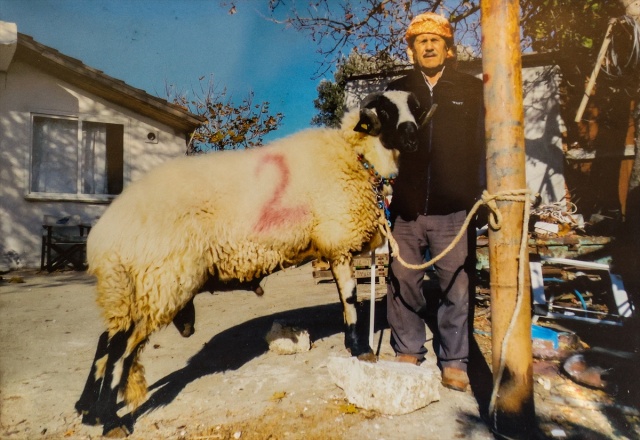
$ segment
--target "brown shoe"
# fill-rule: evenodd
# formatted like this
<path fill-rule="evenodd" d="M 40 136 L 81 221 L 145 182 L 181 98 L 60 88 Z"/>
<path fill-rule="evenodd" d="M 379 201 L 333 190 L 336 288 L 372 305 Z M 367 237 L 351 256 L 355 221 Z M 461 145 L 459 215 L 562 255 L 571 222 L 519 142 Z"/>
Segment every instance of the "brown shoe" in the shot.
<path fill-rule="evenodd" d="M 442 385 L 447 388 L 458 391 L 466 391 L 469 385 L 469 380 L 468 376 L 466 372 L 460 369 L 451 367 L 444 367 L 442 374 Z"/>
<path fill-rule="evenodd" d="M 396 354 L 396 356 L 395 360 L 398 362 L 409 363 L 409 364 L 418 365 L 422 362 L 416 357 L 411 355 L 405 354 Z"/>

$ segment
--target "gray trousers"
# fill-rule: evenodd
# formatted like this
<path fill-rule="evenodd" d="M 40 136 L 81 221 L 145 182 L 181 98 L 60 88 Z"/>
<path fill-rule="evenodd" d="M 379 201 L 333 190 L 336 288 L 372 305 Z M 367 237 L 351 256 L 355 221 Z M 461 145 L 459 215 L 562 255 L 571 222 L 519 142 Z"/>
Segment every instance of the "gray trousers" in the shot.
<path fill-rule="evenodd" d="M 437 356 L 442 367 L 449 366 L 466 370 L 469 350 L 469 277 L 465 265 L 468 255 L 468 244 L 466 230 L 465 235 L 455 247 L 442 259 L 435 263 L 435 267 L 443 297 L 438 306 L 437 315 Z M 427 304 L 422 288 L 425 271 L 405 268 L 397 259 L 392 259 L 390 266 L 390 280 L 387 297 L 387 316 L 391 331 L 391 344 L 396 353 L 413 355 L 422 360 L 427 351 L 425 347 L 426 340 L 425 315 Z M 397 218 L 393 227 L 393 235 L 399 246 L 400 254 L 407 263 L 424 264 L 427 247 L 433 257 L 439 255 L 452 241 L 464 223 L 466 212 L 462 211 L 447 215 L 422 215 L 412 222 Z"/>

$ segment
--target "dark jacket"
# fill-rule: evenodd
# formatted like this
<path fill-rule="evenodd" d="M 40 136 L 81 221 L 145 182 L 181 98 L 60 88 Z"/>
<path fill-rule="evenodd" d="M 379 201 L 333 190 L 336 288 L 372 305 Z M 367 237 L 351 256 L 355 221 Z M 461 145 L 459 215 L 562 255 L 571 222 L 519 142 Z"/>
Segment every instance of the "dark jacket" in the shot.
<path fill-rule="evenodd" d="M 391 207 L 392 216 L 399 215 L 406 220 L 414 220 L 419 214 L 442 215 L 469 209 L 485 185 L 484 172 L 485 155 L 484 122 L 482 82 L 473 76 L 459 72 L 448 66 L 433 89 L 433 97 L 420 71 L 415 70 L 408 75 L 390 83 L 387 90 L 400 90 L 413 92 L 419 100 L 422 112 L 427 112 L 433 103 L 439 104 L 430 122 L 420 129 L 420 144 L 417 153 L 405 153 L 400 156 L 399 174 L 394 186 Z"/>

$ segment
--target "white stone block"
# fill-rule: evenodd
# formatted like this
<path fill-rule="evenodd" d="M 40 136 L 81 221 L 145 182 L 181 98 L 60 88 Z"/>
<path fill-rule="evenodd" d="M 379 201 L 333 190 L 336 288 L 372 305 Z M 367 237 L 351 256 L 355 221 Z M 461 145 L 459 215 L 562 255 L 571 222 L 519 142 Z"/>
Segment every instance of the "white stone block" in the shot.
<path fill-rule="evenodd" d="M 269 346 L 269 350 L 279 354 L 294 354 L 309 351 L 311 346 L 310 336 L 307 330 L 292 326 L 280 321 L 275 320 L 265 339 Z"/>
<path fill-rule="evenodd" d="M 352 357 L 348 358 L 330 357 L 328 363 L 328 369 L 331 377 L 338 386 L 343 389 L 349 402 L 363 409 L 374 410 L 387 415 L 398 415 L 410 413 L 426 406 L 440 399 L 439 390 L 441 375 L 437 367 L 425 365 L 417 366 L 405 363 L 386 361 L 379 361 L 375 363 L 364 362 Z"/>

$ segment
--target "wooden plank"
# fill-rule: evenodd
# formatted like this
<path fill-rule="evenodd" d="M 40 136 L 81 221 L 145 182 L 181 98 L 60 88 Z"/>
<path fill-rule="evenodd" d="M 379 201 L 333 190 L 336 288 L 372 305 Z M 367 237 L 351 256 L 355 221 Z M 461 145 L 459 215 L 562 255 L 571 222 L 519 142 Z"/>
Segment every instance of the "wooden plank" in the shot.
<path fill-rule="evenodd" d="M 371 275 L 371 270 L 370 268 L 368 269 L 356 269 L 355 272 L 355 278 L 363 278 L 370 277 Z M 386 276 L 388 271 L 388 269 L 383 267 L 376 267 L 376 271 L 375 272 L 376 276 Z"/>
<path fill-rule="evenodd" d="M 333 276 L 330 270 L 314 270 L 312 273 L 314 278 L 332 278 Z M 370 267 L 365 269 L 355 269 L 354 272 L 355 277 L 358 278 L 370 277 L 371 273 Z M 380 266 L 376 266 L 376 276 L 386 276 L 388 273 L 388 268 Z"/>
<path fill-rule="evenodd" d="M 352 266 L 357 268 L 364 267 L 371 267 L 371 256 L 356 256 L 352 261 Z M 389 264 L 389 254 L 380 254 L 375 257 L 375 264 L 381 266 Z"/>
<path fill-rule="evenodd" d="M 326 278 L 333 279 L 333 276 L 330 270 L 314 270 L 313 273 L 313 278 Z"/>
<path fill-rule="evenodd" d="M 351 266 L 358 268 L 366 268 L 371 266 L 371 256 L 360 256 L 360 255 L 353 258 Z M 389 264 L 389 254 L 377 254 L 375 260 L 376 266 L 385 266 Z M 323 270 L 328 270 L 330 267 L 328 262 L 316 259 L 312 261 L 312 267 L 316 269 Z"/>
<path fill-rule="evenodd" d="M 356 280 L 360 282 L 371 279 L 371 256 L 362 254 L 354 257 L 351 266 Z M 317 259 L 312 261 L 312 265 L 313 269 L 312 274 L 316 284 L 322 281 L 333 281 L 333 276 L 328 262 Z M 386 285 L 386 277 L 388 274 L 389 254 L 376 254 L 376 269 L 375 274 L 377 278 L 376 283 L 383 286 Z"/>

